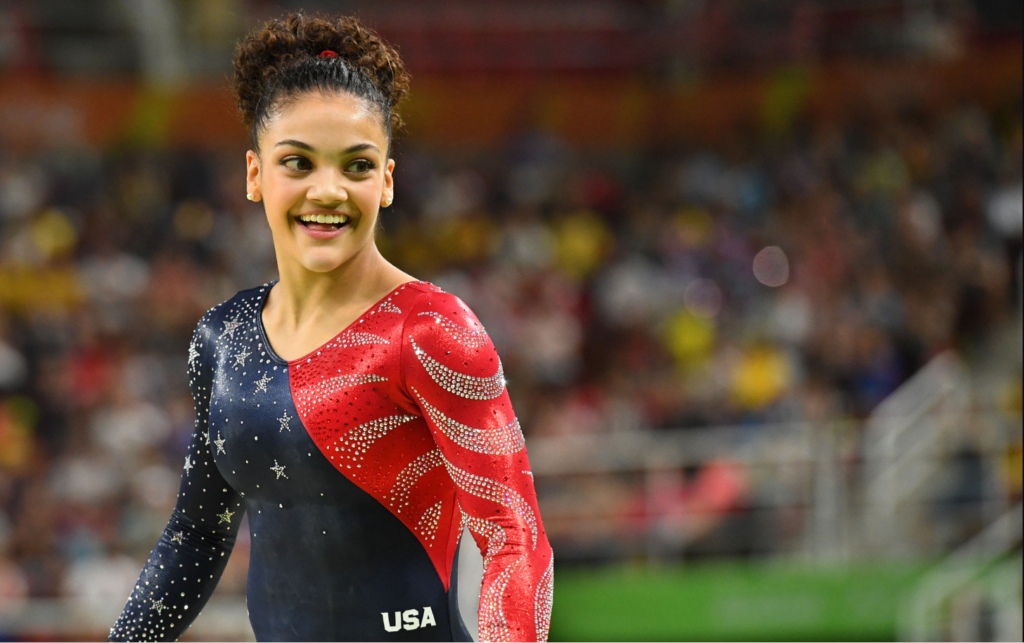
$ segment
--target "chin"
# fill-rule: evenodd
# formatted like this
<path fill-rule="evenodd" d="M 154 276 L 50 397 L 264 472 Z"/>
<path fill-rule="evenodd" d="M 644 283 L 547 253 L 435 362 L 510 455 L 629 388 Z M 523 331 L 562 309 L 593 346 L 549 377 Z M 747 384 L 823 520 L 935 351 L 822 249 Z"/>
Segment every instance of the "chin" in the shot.
<path fill-rule="evenodd" d="M 340 267 L 345 262 L 345 257 L 333 254 L 329 255 L 318 253 L 309 253 L 303 257 L 302 264 L 306 269 L 312 272 L 323 273 L 328 273 Z"/>

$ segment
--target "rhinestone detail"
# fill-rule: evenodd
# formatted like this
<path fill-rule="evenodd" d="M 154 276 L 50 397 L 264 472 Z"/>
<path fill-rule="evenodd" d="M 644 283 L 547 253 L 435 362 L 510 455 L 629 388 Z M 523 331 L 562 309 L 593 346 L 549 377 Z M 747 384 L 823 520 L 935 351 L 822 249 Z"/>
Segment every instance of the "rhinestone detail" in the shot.
<path fill-rule="evenodd" d="M 390 298 L 380 304 L 377 309 L 370 314 L 386 313 L 401 314 L 402 310 L 390 301 Z"/>
<path fill-rule="evenodd" d="M 483 329 L 476 331 L 470 330 L 438 313 L 431 311 L 418 313 L 418 316 L 428 316 L 434 318 L 437 324 L 454 337 L 457 342 L 470 348 L 479 348 L 487 344 L 488 340 L 488 333 Z"/>
<path fill-rule="evenodd" d="M 419 532 L 425 540 L 434 540 L 442 511 L 442 502 L 438 501 L 424 512 L 419 521 L 417 527 Z"/>
<path fill-rule="evenodd" d="M 350 460 L 361 459 L 370 449 L 376 440 L 380 439 L 393 429 L 408 421 L 416 419 L 416 416 L 403 415 L 380 418 L 359 425 L 334 441 L 333 451 L 340 452 L 344 458 Z"/>
<path fill-rule="evenodd" d="M 390 493 L 390 506 L 395 508 L 397 513 L 401 513 L 403 507 L 408 505 L 412 489 L 424 474 L 432 469 L 441 465 L 444 459 L 440 451 L 436 448 L 416 458 L 399 473 Z"/>
<path fill-rule="evenodd" d="M 479 610 L 479 636 L 481 641 L 495 642 L 512 640 L 510 631 L 503 610 L 503 596 L 506 588 L 517 568 L 528 556 L 523 553 L 515 562 L 504 569 L 493 582 L 481 598 Z"/>
<path fill-rule="evenodd" d="M 362 374 L 343 375 L 330 378 L 311 386 L 308 392 L 303 397 L 303 401 L 308 401 L 313 404 L 330 400 L 331 395 L 343 389 L 373 383 L 387 381 L 384 377 L 369 373 L 360 373 Z"/>
<path fill-rule="evenodd" d="M 536 518 L 532 509 L 519 493 L 510 487 L 494 480 L 473 474 L 456 467 L 437 451 L 441 460 L 455 484 L 464 491 L 478 497 L 497 503 L 509 509 L 522 517 L 531 530 L 533 548 L 536 548 L 538 532 Z"/>
<path fill-rule="evenodd" d="M 488 568 L 493 558 L 504 546 L 506 542 L 506 538 L 505 529 L 494 523 L 468 514 L 462 510 L 462 523 L 464 527 L 468 527 L 470 531 L 484 538 L 487 542 L 487 546 L 483 561 L 484 570 Z"/>
<path fill-rule="evenodd" d="M 411 387 L 422 407 L 433 422 L 438 426 L 442 433 L 461 447 L 480 453 L 495 455 L 516 453 L 525 447 L 525 440 L 518 419 L 504 426 L 490 429 L 478 429 L 458 422 L 446 416 L 438 409 L 426 401 L 415 388 Z"/>
<path fill-rule="evenodd" d="M 491 377 L 478 377 L 462 374 L 447 367 L 431 357 L 420 347 L 410 335 L 410 339 L 415 353 L 432 380 L 447 392 L 466 399 L 479 400 L 489 400 L 500 396 L 505 388 L 505 382 L 503 368 L 499 359 L 497 372 Z"/>
<path fill-rule="evenodd" d="M 381 336 L 373 333 L 363 332 L 347 331 L 340 336 L 338 342 L 342 348 L 347 348 L 372 344 L 391 344 L 388 340 Z"/>
<path fill-rule="evenodd" d="M 535 599 L 534 612 L 536 637 L 538 641 L 547 640 L 549 633 L 551 616 L 553 604 L 553 556 L 552 556 L 545 571 L 538 583 L 535 593 Z"/>

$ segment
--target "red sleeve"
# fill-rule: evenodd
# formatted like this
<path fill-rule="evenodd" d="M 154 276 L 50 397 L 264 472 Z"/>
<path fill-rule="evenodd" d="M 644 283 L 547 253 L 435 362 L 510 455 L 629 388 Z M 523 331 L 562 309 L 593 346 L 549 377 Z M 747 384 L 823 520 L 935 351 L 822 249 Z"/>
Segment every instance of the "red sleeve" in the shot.
<path fill-rule="evenodd" d="M 486 331 L 469 308 L 458 297 L 445 293 L 430 293 L 421 297 L 410 313 L 403 333 L 402 370 L 405 391 L 420 409 L 442 454 L 443 462 L 456 487 L 456 500 L 464 525 L 468 527 L 484 557 L 484 574 L 480 597 L 479 634 L 481 641 L 542 641 L 547 639 L 552 603 L 553 579 L 553 555 L 542 525 L 524 440 L 507 392 L 501 362 Z"/>

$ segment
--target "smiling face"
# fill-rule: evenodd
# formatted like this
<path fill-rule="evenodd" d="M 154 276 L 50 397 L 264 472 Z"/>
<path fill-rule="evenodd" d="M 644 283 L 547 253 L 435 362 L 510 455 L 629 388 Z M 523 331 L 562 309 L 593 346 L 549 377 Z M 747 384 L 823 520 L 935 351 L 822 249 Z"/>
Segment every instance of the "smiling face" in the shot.
<path fill-rule="evenodd" d="M 393 160 L 387 158 L 388 138 L 381 117 L 364 101 L 345 93 L 330 94 L 308 93 L 296 97 L 274 113 L 259 137 L 260 152 L 247 151 L 247 191 L 263 202 L 273 238 L 280 271 L 299 268 L 318 273 L 326 273 L 351 264 L 374 249 L 374 231 L 380 206 L 389 204 L 393 194 Z"/>

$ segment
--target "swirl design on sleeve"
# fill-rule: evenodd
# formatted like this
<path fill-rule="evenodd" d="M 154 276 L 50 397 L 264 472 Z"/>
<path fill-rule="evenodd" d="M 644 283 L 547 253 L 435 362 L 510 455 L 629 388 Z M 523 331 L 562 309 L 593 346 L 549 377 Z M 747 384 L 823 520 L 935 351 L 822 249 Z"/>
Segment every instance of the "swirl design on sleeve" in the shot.
<path fill-rule="evenodd" d="M 488 333 L 483 329 L 476 331 L 471 330 L 445 317 L 439 313 L 428 311 L 419 313 L 418 316 L 428 316 L 433 318 L 437 324 L 451 335 L 459 343 L 470 348 L 479 348 L 485 345 L 488 340 Z"/>
<path fill-rule="evenodd" d="M 493 399 L 501 395 L 505 388 L 505 380 L 502 366 L 499 359 L 497 372 L 491 377 L 478 377 L 462 374 L 445 366 L 427 354 L 410 335 L 410 340 L 415 353 L 432 380 L 449 393 L 466 399 L 477 400 L 488 400 Z"/>
<path fill-rule="evenodd" d="M 481 597 L 479 611 L 479 635 L 481 641 L 495 642 L 512 640 L 511 635 L 503 609 L 503 595 L 518 566 L 527 558 L 527 554 L 523 554 L 513 563 L 504 569 Z"/>
<path fill-rule="evenodd" d="M 549 633 L 551 616 L 553 604 L 553 554 L 546 569 L 538 583 L 535 593 L 535 601 L 534 610 L 536 637 L 538 641 L 547 640 Z"/>
<path fill-rule="evenodd" d="M 531 507 L 519 493 L 510 487 L 494 480 L 473 474 L 456 467 L 437 451 L 451 478 L 459 488 L 470 494 L 499 504 L 509 509 L 520 516 L 531 529 L 533 548 L 536 548 L 538 532 L 536 517 Z"/>
<path fill-rule="evenodd" d="M 446 416 L 438 409 L 425 400 L 415 388 L 411 387 L 422 407 L 433 422 L 438 426 L 442 433 L 461 447 L 480 453 L 496 455 L 517 453 L 525 447 L 525 441 L 518 419 L 504 426 L 488 429 L 478 429 L 458 422 Z"/>

